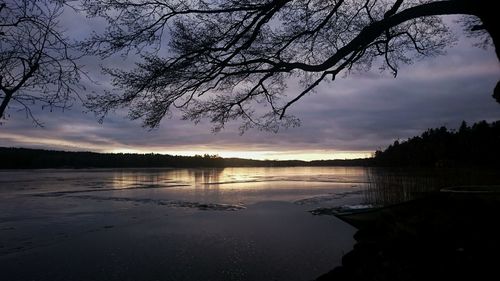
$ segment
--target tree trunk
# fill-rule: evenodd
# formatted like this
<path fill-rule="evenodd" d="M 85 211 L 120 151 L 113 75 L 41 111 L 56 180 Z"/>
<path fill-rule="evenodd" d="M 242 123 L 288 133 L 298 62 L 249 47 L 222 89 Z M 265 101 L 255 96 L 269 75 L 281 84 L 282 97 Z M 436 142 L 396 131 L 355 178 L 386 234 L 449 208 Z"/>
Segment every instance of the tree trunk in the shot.
<path fill-rule="evenodd" d="M 5 95 L 5 96 L 0 106 L 0 120 L 4 115 L 4 113 L 7 106 L 12 97 L 13 93 L 10 91 L 4 91 Z"/>
<path fill-rule="evenodd" d="M 487 30 L 491 37 L 494 45 L 497 58 L 500 62 L 500 19 L 499 21 L 500 14 L 495 6 L 497 5 L 496 1 L 486 0 L 477 1 L 477 15 L 481 20 L 483 24 L 485 29 Z M 500 80 L 496 86 L 494 90 L 493 96 L 498 103 L 500 103 Z"/>

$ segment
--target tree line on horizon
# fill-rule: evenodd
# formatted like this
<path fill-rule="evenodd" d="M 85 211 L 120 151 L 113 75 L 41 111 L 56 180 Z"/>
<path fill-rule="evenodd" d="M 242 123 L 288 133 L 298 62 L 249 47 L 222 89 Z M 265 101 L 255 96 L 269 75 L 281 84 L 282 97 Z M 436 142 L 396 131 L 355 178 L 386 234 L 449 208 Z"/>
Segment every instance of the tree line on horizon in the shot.
<path fill-rule="evenodd" d="M 5 148 L 0 148 L 0 169 L 24 169 L 29 168 L 33 169 L 42 168 L 133 168 L 170 167 L 174 168 L 207 167 L 219 168 L 228 167 L 280 167 L 303 166 L 356 166 L 365 165 L 365 159 L 339 160 L 316 161 L 286 160 L 259 160 L 235 158 L 223 158 L 217 155 L 176 156 L 172 155 L 151 153 L 147 154 L 116 153 L 75 152 L 46 150 L 40 149 L 14 148 Z"/>
<path fill-rule="evenodd" d="M 439 128 L 429 129 L 419 136 L 412 137 L 405 141 L 396 140 L 383 151 L 376 151 L 374 157 L 372 165 L 377 166 L 404 166 L 427 167 L 431 166 L 440 167 L 490 166 L 500 166 L 500 121 L 496 121 L 489 123 L 484 120 L 469 126 L 464 120 L 458 130 L 450 130 L 443 126 Z"/>
<path fill-rule="evenodd" d="M 55 151 L 39 149 L 15 148 L 0 148 L 0 169 L 49 168 L 129 168 L 168 167 L 176 168 L 199 167 L 212 167 L 216 168 L 231 167 L 281 167 L 304 166 L 374 166 L 397 167 L 455 167 L 478 166 L 500 166 L 500 121 L 489 123 L 484 120 L 469 126 L 464 120 L 458 130 L 450 130 L 443 126 L 439 128 L 429 129 L 419 136 L 412 137 L 405 141 L 396 140 L 383 151 L 377 150 L 372 158 L 305 161 L 297 160 L 258 160 L 235 158 L 223 158 L 216 155 L 177 156 L 162 154 L 103 153 Z"/>

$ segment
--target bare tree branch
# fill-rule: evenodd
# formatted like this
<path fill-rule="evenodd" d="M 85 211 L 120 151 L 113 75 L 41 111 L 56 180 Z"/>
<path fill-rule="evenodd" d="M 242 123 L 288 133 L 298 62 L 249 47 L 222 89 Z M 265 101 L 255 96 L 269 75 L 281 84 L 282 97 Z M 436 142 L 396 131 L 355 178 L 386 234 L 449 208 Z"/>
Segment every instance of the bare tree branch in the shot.
<path fill-rule="evenodd" d="M 106 57 L 118 53 L 127 54 L 133 49 L 143 56 L 133 71 L 106 69 L 113 78 L 115 91 L 90 97 L 89 107 L 102 117 L 110 110 L 125 107 L 130 108 L 130 118 L 143 120 L 145 126 L 156 127 L 173 108 L 181 109 L 185 118 L 196 122 L 207 117 L 218 130 L 231 120 L 242 119 L 244 128 L 253 127 L 274 129 L 296 123 L 293 117 L 286 114 L 290 106 L 312 91 L 329 75 L 334 79 L 339 73 L 355 69 L 369 69 L 374 64 L 380 64 L 380 69 L 388 69 L 395 77 L 400 64 L 411 62 L 415 57 L 438 55 L 455 39 L 438 16 L 451 14 L 474 15 L 483 20 L 492 4 L 485 0 L 443 0 L 439 1 L 401 0 L 265 0 L 261 1 L 209 0 L 201 1 L 179 0 L 162 1 L 134 0 L 124 1 L 120 0 L 84 1 L 83 9 L 91 16 L 105 17 L 109 24 L 104 34 L 95 34 L 86 42 L 86 50 Z M 294 77 L 300 77 L 302 89 L 297 94 L 286 91 L 287 81 Z M 168 55 L 160 55 L 159 50 L 166 47 L 162 34 L 169 34 Z M 287 95 L 295 96 L 287 102 Z"/>
<path fill-rule="evenodd" d="M 16 102 L 37 125 L 42 125 L 35 117 L 30 106 L 38 104 L 52 108 L 68 108 L 71 104 L 70 100 L 78 97 L 79 81 L 83 73 L 77 61 L 81 55 L 76 55 L 76 49 L 62 33 L 57 21 L 63 10 L 64 1 L 41 0 L 29 0 L 15 1 L 3 1 L 0 8 L 0 90 L 3 94 L 0 109 L 0 118 L 5 118 L 5 113 L 11 102 Z M 27 104 L 28 99 L 31 105 Z"/>

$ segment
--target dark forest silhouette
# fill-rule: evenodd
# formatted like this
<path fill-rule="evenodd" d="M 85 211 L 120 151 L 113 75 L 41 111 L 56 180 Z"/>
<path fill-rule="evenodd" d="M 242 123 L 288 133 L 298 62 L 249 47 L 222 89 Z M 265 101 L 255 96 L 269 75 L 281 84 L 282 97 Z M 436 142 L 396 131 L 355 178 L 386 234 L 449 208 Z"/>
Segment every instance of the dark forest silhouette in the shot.
<path fill-rule="evenodd" d="M 308 162 L 297 160 L 284 161 L 272 160 L 257 160 L 234 158 L 222 158 L 216 155 L 176 156 L 171 155 L 155 154 L 105 153 L 53 151 L 49 150 L 18 148 L 0 148 L 0 158 L 4 161 L 0 161 L 0 169 L 44 168 L 130 168 L 165 167 L 179 168 L 194 167 L 212 167 L 216 168 L 229 167 L 280 167 L 303 166 L 355 166 L 366 165 L 367 159 L 341 160 L 315 161 Z"/>
<path fill-rule="evenodd" d="M 458 131 L 448 130 L 445 126 L 434 129 L 430 129 L 419 136 L 414 137 L 402 142 L 396 141 L 385 150 L 375 152 L 374 166 L 433 166 L 442 167 L 465 166 L 500 166 L 500 121 L 495 121 L 490 124 L 486 121 L 482 121 L 469 126 L 463 121 Z"/>
<path fill-rule="evenodd" d="M 136 167 L 170 167 L 174 168 L 187 167 L 284 167 L 299 166 L 394 166 L 398 167 L 413 166 L 417 167 L 492 166 L 500 166 L 500 120 L 490 123 L 482 121 L 469 126 L 464 121 L 457 131 L 449 130 L 445 127 L 430 129 L 419 136 L 413 137 L 405 141 L 396 141 L 386 149 L 375 153 L 375 157 L 363 159 L 302 161 L 298 160 L 281 161 L 275 160 L 257 160 L 234 158 L 222 158 L 216 155 L 178 156 L 158 154 L 135 154 L 113 153 L 76 152 L 71 152 L 18 148 L 0 148 L 0 169 L 33 168 L 113 168 Z"/>

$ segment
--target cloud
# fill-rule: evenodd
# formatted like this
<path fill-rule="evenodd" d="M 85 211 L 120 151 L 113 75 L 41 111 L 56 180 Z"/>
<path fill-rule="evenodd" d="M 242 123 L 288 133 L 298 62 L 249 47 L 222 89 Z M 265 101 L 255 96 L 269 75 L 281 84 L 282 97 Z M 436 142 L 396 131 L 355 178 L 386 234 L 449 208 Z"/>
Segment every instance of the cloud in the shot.
<path fill-rule="evenodd" d="M 302 120 L 302 127 L 282 130 L 277 134 L 255 130 L 250 130 L 241 136 L 238 130 L 238 123 L 231 123 L 220 133 L 212 134 L 208 122 L 204 121 L 197 125 L 187 121 L 181 121 L 175 113 L 172 119 L 165 119 L 157 130 L 148 130 L 141 127 L 140 122 L 127 119 L 125 110 L 110 113 L 103 124 L 99 124 L 93 114 L 85 112 L 79 103 L 75 103 L 74 108 L 66 112 L 42 110 L 37 104 L 32 108 L 35 115 L 45 124 L 45 128 L 34 127 L 29 118 L 25 118 L 22 112 L 10 111 L 11 117 L 0 126 L 0 146 L 14 146 L 74 150 L 157 152 L 179 154 L 206 153 L 218 153 L 224 156 L 246 155 L 253 158 L 281 158 L 300 157 L 304 159 L 319 158 L 344 158 L 349 156 L 367 155 L 374 150 L 385 147 L 397 139 L 404 139 L 416 135 L 429 128 L 445 125 L 450 128 L 457 128 L 462 120 L 472 123 L 483 119 L 491 121 L 500 119 L 500 106 L 491 98 L 492 91 L 500 75 L 500 67 L 492 49 L 484 50 L 472 47 L 472 41 L 463 38 L 444 56 L 427 58 L 401 68 L 396 79 L 375 69 L 366 73 L 358 73 L 339 78 L 333 83 L 322 83 L 315 92 L 303 98 L 288 110 Z M 100 59 L 88 57 L 85 63 L 91 76 L 100 83 L 99 88 L 89 84 L 89 89 L 100 90 L 109 86 L 109 78 L 100 75 L 99 65 L 103 63 Z M 75 30 L 74 38 L 83 38 L 94 26 L 85 20 L 83 24 L 68 25 L 67 29 Z M 130 67 L 134 57 L 125 61 L 118 56 L 104 62 L 109 66 Z M 293 80 L 288 89 L 291 97 L 298 92 Z"/>

